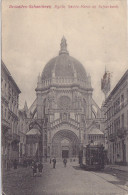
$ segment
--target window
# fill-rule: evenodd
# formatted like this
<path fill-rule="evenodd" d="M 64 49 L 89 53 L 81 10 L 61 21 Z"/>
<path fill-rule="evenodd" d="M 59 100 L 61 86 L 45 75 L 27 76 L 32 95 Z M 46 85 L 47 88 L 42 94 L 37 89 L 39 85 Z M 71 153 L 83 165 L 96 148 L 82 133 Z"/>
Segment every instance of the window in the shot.
<path fill-rule="evenodd" d="M 5 91 L 5 97 L 6 95 L 6 88 L 7 90 L 6 86 L 7 86 L 5 82 L 5 89 L 4 93 Z"/>
<path fill-rule="evenodd" d="M 118 131 L 120 128 L 120 117 L 118 120 Z"/>
<path fill-rule="evenodd" d="M 112 128 L 111 129 L 113 134 L 113 122 L 112 124 Z"/>
<path fill-rule="evenodd" d="M 10 120 L 10 114 L 8 114 L 8 120 Z"/>
<path fill-rule="evenodd" d="M 3 78 L 1 78 L 1 87 L 3 90 Z"/>
<path fill-rule="evenodd" d="M 120 98 L 118 98 L 117 103 L 117 112 L 121 111 L 120 110 Z"/>
<path fill-rule="evenodd" d="M 113 105 L 111 108 L 111 116 L 113 116 Z"/>
<path fill-rule="evenodd" d="M 61 96 L 59 99 L 59 105 L 60 109 L 69 109 L 71 105 L 71 101 L 69 97 L 67 96 Z"/>
<path fill-rule="evenodd" d="M 124 106 L 124 94 L 122 94 L 121 97 L 121 108 L 125 107 Z"/>
<path fill-rule="evenodd" d="M 6 120 L 7 111 L 5 107 L 5 118 Z"/>
<path fill-rule="evenodd" d="M 112 133 L 111 128 L 111 123 L 110 126 L 110 135 Z"/>
<path fill-rule="evenodd" d="M 127 90 L 127 104 L 128 102 L 128 88 Z"/>
<path fill-rule="evenodd" d="M 114 102 L 114 114 L 116 114 L 116 102 Z"/>
<path fill-rule="evenodd" d="M 121 119 L 122 125 L 122 129 L 124 126 L 124 114 L 122 114 Z"/>
<path fill-rule="evenodd" d="M 116 119 L 114 122 L 114 132 L 116 132 Z"/>
<path fill-rule="evenodd" d="M 110 107 L 108 110 L 108 119 L 110 119 Z"/>
<path fill-rule="evenodd" d="M 3 105 L 1 111 L 2 117 L 3 119 Z"/>
<path fill-rule="evenodd" d="M 128 110 L 127 112 L 127 127 L 128 125 Z"/>

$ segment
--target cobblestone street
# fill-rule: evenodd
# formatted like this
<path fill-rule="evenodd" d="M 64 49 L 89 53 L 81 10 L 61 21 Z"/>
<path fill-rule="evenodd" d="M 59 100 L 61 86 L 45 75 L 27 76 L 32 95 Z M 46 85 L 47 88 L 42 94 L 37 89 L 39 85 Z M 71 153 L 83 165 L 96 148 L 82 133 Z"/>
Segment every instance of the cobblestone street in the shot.
<path fill-rule="evenodd" d="M 44 194 L 51 195 L 106 195 L 128 195 L 128 189 L 127 172 L 122 171 L 105 169 L 104 171 L 98 172 L 89 172 L 81 169 L 77 163 L 69 163 L 65 169 L 62 162 L 57 162 L 56 169 L 53 169 L 51 164 L 45 162 L 42 177 L 37 176 L 35 177 L 32 176 L 32 168 L 19 168 L 15 171 L 11 171 L 3 176 L 3 190 L 6 195 L 46 195 Z"/>

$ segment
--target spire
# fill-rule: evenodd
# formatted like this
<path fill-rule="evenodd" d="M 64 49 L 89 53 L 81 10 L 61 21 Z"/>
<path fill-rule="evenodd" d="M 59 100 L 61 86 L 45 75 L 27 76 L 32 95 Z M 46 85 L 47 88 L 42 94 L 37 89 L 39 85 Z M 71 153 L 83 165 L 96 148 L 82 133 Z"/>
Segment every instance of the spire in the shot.
<path fill-rule="evenodd" d="M 105 96 L 105 100 L 107 97 L 108 93 L 110 90 L 111 80 L 111 76 L 110 72 L 106 70 L 106 65 L 105 68 L 105 72 L 102 79 L 101 80 L 101 89 Z"/>
<path fill-rule="evenodd" d="M 88 77 L 88 86 L 91 87 L 91 77 L 89 72 Z"/>
<path fill-rule="evenodd" d="M 40 77 L 40 74 L 39 72 L 38 79 L 39 84 L 41 79 Z"/>
<path fill-rule="evenodd" d="M 65 37 L 63 35 L 63 39 L 62 37 L 60 47 L 59 55 L 64 54 L 69 54 L 67 50 L 67 45 Z"/>
<path fill-rule="evenodd" d="M 24 109 L 27 113 L 28 109 L 27 102 L 25 100 Z"/>
<path fill-rule="evenodd" d="M 37 86 L 39 89 L 42 85 L 40 73 L 39 72 L 38 79 Z"/>

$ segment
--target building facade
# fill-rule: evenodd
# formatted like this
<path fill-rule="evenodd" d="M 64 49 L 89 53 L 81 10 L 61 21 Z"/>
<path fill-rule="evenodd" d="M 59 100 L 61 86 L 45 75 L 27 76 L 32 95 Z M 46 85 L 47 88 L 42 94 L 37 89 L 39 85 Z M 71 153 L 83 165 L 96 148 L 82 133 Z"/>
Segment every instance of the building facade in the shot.
<path fill-rule="evenodd" d="M 128 69 L 123 76 L 119 81 L 106 100 L 104 104 L 104 108 L 106 117 L 105 127 L 107 139 L 107 143 L 108 153 L 109 162 L 113 164 L 128 164 Z"/>
<path fill-rule="evenodd" d="M 59 55 L 56 57 L 51 59 L 46 65 L 41 75 L 39 75 L 37 84 L 36 93 L 37 98 L 29 109 L 29 113 L 33 119 L 35 119 L 38 124 L 37 128 L 41 133 L 42 137 L 41 137 L 43 145 L 42 147 L 43 151 L 42 153 L 43 157 L 50 157 L 55 156 L 59 158 L 66 157 L 77 157 L 80 149 L 83 144 L 88 144 L 88 132 L 92 124 L 94 127 L 94 121 L 98 124 L 100 130 L 100 125 L 102 121 L 102 117 L 101 110 L 95 102 L 92 97 L 93 91 L 91 84 L 91 77 L 86 72 L 82 64 L 77 60 L 69 55 L 69 53 L 67 50 L 67 46 L 66 39 L 63 37 L 61 41 Z"/>
<path fill-rule="evenodd" d="M 28 126 L 27 122 L 26 118 L 27 120 L 27 116 L 28 110 L 27 103 L 25 102 L 24 108 L 19 110 L 19 117 L 18 128 L 20 137 L 19 148 L 19 161 L 21 164 L 25 161 L 27 153 L 26 155 L 26 134 L 28 130 Z"/>
<path fill-rule="evenodd" d="M 18 113 L 19 99 L 19 95 L 21 92 L 10 73 L 5 65 L 2 60 L 1 65 L 1 119 L 2 143 L 2 158 L 3 164 L 5 168 L 9 168 L 11 165 L 14 159 L 17 159 L 18 161 L 19 155 L 19 146 L 20 138 L 18 130 Z"/>

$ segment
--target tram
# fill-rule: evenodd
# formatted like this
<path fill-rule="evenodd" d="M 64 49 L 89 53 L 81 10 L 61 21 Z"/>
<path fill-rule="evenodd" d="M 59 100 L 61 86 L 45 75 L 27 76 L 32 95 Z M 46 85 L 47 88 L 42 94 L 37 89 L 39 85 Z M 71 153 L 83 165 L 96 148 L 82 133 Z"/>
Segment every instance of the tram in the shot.
<path fill-rule="evenodd" d="M 105 153 L 104 146 L 102 145 L 92 145 L 88 144 L 88 145 L 83 147 L 83 150 L 80 150 L 79 155 L 79 161 L 80 167 L 85 168 L 87 170 L 99 170 L 104 169 Z"/>

